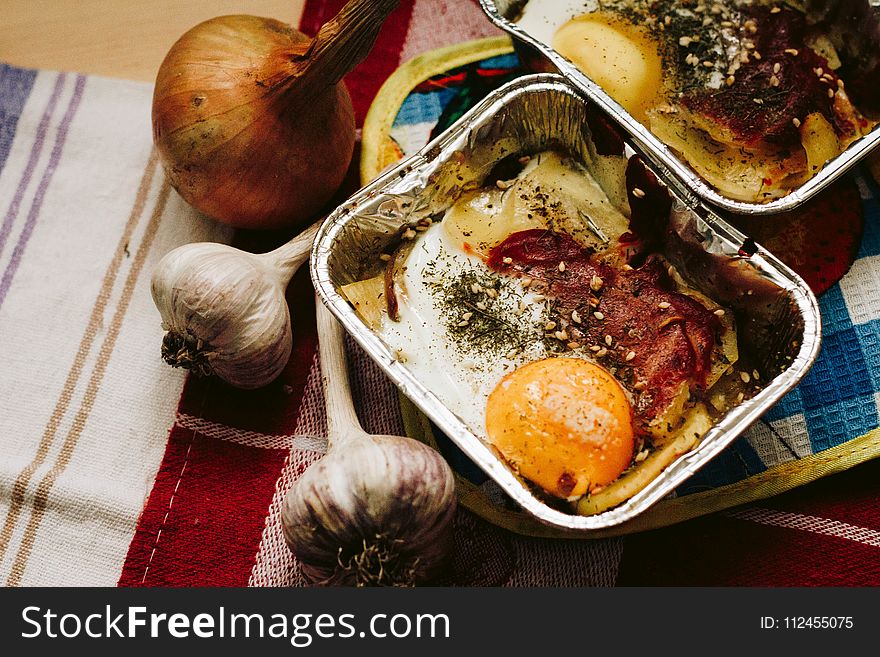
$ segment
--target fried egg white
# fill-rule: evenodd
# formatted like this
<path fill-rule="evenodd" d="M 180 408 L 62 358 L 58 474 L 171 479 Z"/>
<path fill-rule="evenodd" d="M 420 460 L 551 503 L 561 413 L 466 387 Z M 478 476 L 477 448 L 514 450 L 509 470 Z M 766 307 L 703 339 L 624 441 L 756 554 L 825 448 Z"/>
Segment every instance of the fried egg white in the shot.
<path fill-rule="evenodd" d="M 405 262 L 403 274 L 398 281 L 399 322 L 384 321 L 380 335 L 390 349 L 407 367 L 446 407 L 450 409 L 478 436 L 486 438 L 485 419 L 486 400 L 498 382 L 508 373 L 523 363 L 546 357 L 549 353 L 540 338 L 547 314 L 547 302 L 524 287 L 520 279 L 500 276 L 489 270 L 480 257 L 465 251 L 461 243 L 452 239 L 442 223 L 434 225 L 421 235 Z M 456 340 L 454 336 L 460 322 L 477 323 L 484 312 L 503 321 L 517 337 L 508 336 L 503 344 L 477 343 Z M 481 287 L 499 284 L 496 298 L 462 290 L 475 304 L 470 306 L 451 307 L 447 291 L 456 284 L 469 286 L 476 280 Z M 494 324 L 486 322 L 486 330 L 492 330 Z M 485 312 L 477 307 L 476 303 L 485 304 Z"/>

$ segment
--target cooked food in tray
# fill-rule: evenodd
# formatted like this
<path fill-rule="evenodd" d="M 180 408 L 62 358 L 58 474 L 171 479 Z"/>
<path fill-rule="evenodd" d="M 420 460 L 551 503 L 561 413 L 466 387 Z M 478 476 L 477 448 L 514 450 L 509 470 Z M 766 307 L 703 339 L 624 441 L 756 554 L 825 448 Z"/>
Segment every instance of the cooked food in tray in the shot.
<path fill-rule="evenodd" d="M 699 175 L 729 199 L 762 203 L 781 197 L 810 179 L 825 163 L 875 126 L 878 113 L 876 50 L 880 46 L 870 25 L 854 23 L 855 15 L 846 16 L 846 8 L 865 3 L 845 3 L 748 0 L 532 0 L 525 4 L 516 24 L 527 33 L 544 42 L 571 61 L 664 142 L 681 155 Z"/>
<path fill-rule="evenodd" d="M 384 252 L 369 276 L 341 288 L 343 294 L 401 362 L 478 436 L 492 444 L 516 473 L 547 501 L 583 514 L 593 514 L 620 504 L 644 487 L 678 456 L 692 448 L 720 415 L 757 389 L 757 373 L 740 365 L 734 314 L 688 286 L 657 249 L 657 230 L 666 225 L 671 200 L 663 187 L 622 156 L 599 156 L 590 173 L 565 152 L 551 150 L 503 159 L 481 187 L 464 191 L 446 211 L 403 228 L 398 243 Z"/>

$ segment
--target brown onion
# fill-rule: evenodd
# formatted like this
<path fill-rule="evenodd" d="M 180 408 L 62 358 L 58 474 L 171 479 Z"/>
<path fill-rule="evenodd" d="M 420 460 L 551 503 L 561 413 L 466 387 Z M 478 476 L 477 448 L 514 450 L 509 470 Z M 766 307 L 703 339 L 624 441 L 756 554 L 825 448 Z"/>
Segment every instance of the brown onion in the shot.
<path fill-rule="evenodd" d="M 159 69 L 153 98 L 152 119 L 154 140 L 171 185 L 195 208 L 216 219 L 240 228 L 271 228 L 306 225 L 340 187 L 354 151 L 355 123 L 351 100 L 341 78 L 368 54 L 384 19 L 400 0 L 353 0 L 312 39 L 277 20 L 244 15 L 224 16 L 205 21 L 185 33 L 171 48 Z"/>

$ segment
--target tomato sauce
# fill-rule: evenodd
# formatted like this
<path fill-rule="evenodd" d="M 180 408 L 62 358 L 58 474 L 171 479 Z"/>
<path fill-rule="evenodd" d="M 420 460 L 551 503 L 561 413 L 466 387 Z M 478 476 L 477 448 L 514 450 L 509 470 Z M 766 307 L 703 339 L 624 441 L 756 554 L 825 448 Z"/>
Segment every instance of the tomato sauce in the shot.
<path fill-rule="evenodd" d="M 577 317 L 566 327 L 571 340 L 594 347 L 592 351 L 607 367 L 616 369 L 615 376 L 635 396 L 634 415 L 644 425 L 663 413 L 677 396 L 683 383 L 696 390 L 705 388 L 712 361 L 712 354 L 722 326 L 717 316 L 693 298 L 677 291 L 664 263 L 656 256 L 649 256 L 639 267 L 617 266 L 593 252 L 582 247 L 569 236 L 547 230 L 534 229 L 513 233 L 490 252 L 487 265 L 496 271 L 530 277 L 539 283 L 556 305 L 559 317 Z"/>

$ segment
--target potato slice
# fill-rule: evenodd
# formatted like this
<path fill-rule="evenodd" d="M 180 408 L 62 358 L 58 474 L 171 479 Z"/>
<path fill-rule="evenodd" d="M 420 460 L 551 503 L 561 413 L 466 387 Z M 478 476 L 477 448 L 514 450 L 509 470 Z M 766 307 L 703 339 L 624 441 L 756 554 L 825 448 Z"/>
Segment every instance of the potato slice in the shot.
<path fill-rule="evenodd" d="M 816 172 L 823 167 L 826 162 L 841 153 L 841 146 L 833 127 L 821 113 L 816 112 L 810 114 L 805 118 L 800 127 L 801 141 L 807 156 L 807 162 L 808 170 L 811 174 Z"/>
<path fill-rule="evenodd" d="M 371 330 L 378 331 L 381 327 L 387 312 L 385 297 L 384 274 L 375 277 L 345 285 L 340 288 L 340 293 L 352 304 L 359 315 Z"/>
<path fill-rule="evenodd" d="M 650 127 L 656 136 L 680 153 L 696 172 L 721 193 L 733 199 L 752 202 L 767 200 L 783 196 L 789 188 L 799 185 L 806 179 L 806 154 L 799 149 L 790 154 L 768 148 L 750 150 L 738 145 L 731 145 L 717 140 L 676 113 L 657 111 L 650 114 Z"/>
<path fill-rule="evenodd" d="M 579 515 L 593 515 L 614 507 L 624 502 L 639 492 L 655 479 L 675 460 L 692 449 L 713 424 L 704 405 L 698 404 L 689 411 L 684 424 L 673 439 L 652 453 L 643 461 L 633 466 L 618 479 L 598 492 L 583 497 L 577 502 L 576 509 Z"/>

